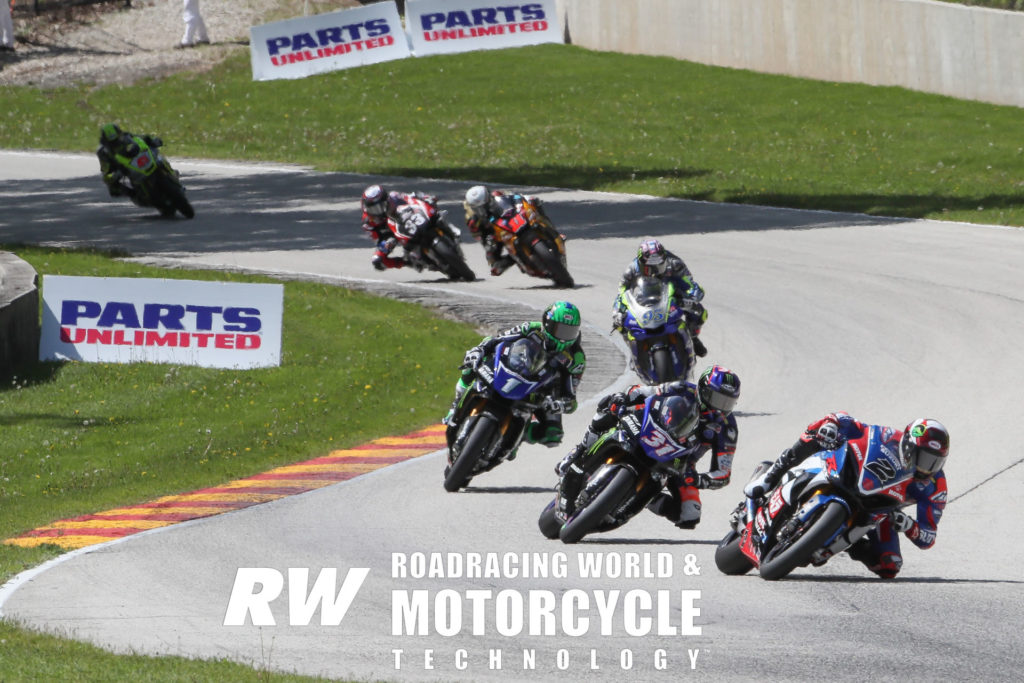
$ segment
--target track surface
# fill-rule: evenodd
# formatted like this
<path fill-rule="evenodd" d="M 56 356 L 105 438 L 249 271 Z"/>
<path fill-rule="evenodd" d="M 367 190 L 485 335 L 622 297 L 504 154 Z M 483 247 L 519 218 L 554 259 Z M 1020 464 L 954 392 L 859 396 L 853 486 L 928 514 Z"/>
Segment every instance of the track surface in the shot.
<path fill-rule="evenodd" d="M 275 669 L 365 680 L 865 680 L 1018 680 L 1024 629 L 1024 561 L 1015 502 L 1024 483 L 1018 423 L 1024 372 L 1019 340 L 1024 337 L 1024 234 L 1021 230 L 538 189 L 565 234 L 577 289 L 566 293 L 516 273 L 455 285 L 409 270 L 379 274 L 369 268 L 370 244 L 358 229 L 357 197 L 373 178 L 268 167 L 178 163 L 198 213 L 195 221 L 166 221 L 104 197 L 91 158 L 0 153 L 3 240 L 116 247 L 185 265 L 255 269 L 336 281 L 380 281 L 383 291 L 499 309 L 509 300 L 537 309 L 564 295 L 583 308 L 586 341 L 604 336 L 618 275 L 642 237 L 656 236 L 684 258 L 706 289 L 710 317 L 703 336 L 712 360 L 732 366 L 745 382 L 739 410 L 740 440 L 731 486 L 704 494 L 704 521 L 688 533 L 647 512 L 618 531 L 569 547 L 542 538 L 535 523 L 555 481 L 551 468 L 566 449 L 523 448 L 518 459 L 478 478 L 467 492 L 447 495 L 441 487 L 443 457 L 431 455 L 311 493 L 111 544 L 61 563 L 0 595 L 4 616 L 121 651 L 232 658 Z M 845 556 L 777 583 L 718 574 L 712 555 L 751 468 L 791 443 L 807 422 L 831 410 L 846 410 L 866 421 L 901 426 L 919 415 L 940 418 L 951 430 L 953 446 L 947 470 L 951 498 L 934 549 L 923 553 L 904 540 L 904 570 L 896 581 L 882 582 Z M 559 596 L 567 589 L 669 592 L 673 605 L 661 617 L 681 625 L 679 590 L 699 590 L 699 635 L 628 635 L 620 608 L 603 636 L 596 608 L 580 612 L 592 620 L 581 636 L 564 635 L 560 618 L 554 635 L 502 636 L 487 608 L 484 635 L 472 635 L 469 605 L 459 634 L 442 637 L 431 618 L 428 636 L 392 635 L 392 591 L 491 590 L 549 590 Z M 288 589 L 271 605 L 277 626 L 223 626 L 236 570 L 241 567 L 338 569 L 338 586 L 350 567 L 369 567 L 369 574 L 340 626 L 288 626 Z M 392 553 L 438 553 L 533 553 L 554 563 L 565 552 L 567 578 L 393 578 Z M 581 579 L 575 561 L 598 556 L 671 556 L 671 577 Z M 596 373 L 584 398 L 627 378 L 608 344 L 593 344 Z M 457 220 L 464 183 L 425 182 L 414 187 L 437 193 Z M 581 434 L 593 409 L 592 401 L 566 420 L 567 443 Z M 463 246 L 478 276 L 486 273 L 481 249 L 467 242 Z M 523 649 L 536 651 L 536 670 L 523 670 Z M 491 649 L 503 651 L 500 670 L 488 666 Z M 632 671 L 620 668 L 621 651 L 632 651 Z M 657 649 L 666 650 L 666 669 L 655 669 Z M 458 650 L 466 650 L 467 669 L 455 669 Z M 560 648 L 569 656 L 565 671 L 556 665 Z M 395 670 L 395 649 L 403 650 L 402 667 Z M 701 572 L 685 569 L 690 554 Z M 396 415 L 395 432 L 408 431 Z M 423 660 L 433 650 L 433 669 Z"/>

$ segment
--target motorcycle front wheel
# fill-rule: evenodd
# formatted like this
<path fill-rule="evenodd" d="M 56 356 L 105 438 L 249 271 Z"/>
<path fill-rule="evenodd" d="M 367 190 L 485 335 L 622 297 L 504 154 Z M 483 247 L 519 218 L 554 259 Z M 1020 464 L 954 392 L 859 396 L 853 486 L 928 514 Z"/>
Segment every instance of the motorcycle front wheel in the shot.
<path fill-rule="evenodd" d="M 492 416 L 484 414 L 479 416 L 470 429 L 470 433 L 466 438 L 459 454 L 446 473 L 444 481 L 444 489 L 449 492 L 454 492 L 467 485 L 476 466 L 497 435 L 498 425 Z"/>
<path fill-rule="evenodd" d="M 441 238 L 434 243 L 433 248 L 436 257 L 443 265 L 443 270 L 450 279 L 455 280 L 463 280 L 473 282 L 476 278 L 475 274 L 465 262 L 462 258 L 453 244 L 445 238 Z"/>
<path fill-rule="evenodd" d="M 776 580 L 784 577 L 798 567 L 808 563 L 813 553 L 823 547 L 824 543 L 836 533 L 846 520 L 848 513 L 842 504 L 833 500 L 826 504 L 819 514 L 806 522 L 787 539 L 769 550 L 761 561 L 759 572 L 762 578 L 768 580 Z"/>
<path fill-rule="evenodd" d="M 619 466 L 601 490 L 582 508 L 575 513 L 561 528 L 559 536 L 564 543 L 570 544 L 575 543 L 582 539 L 585 535 L 598 528 L 605 518 L 622 503 L 623 499 L 633 490 L 636 482 L 636 476 L 632 471 L 624 467 Z"/>
<path fill-rule="evenodd" d="M 181 185 L 173 181 L 169 178 L 161 174 L 157 180 L 158 190 L 173 209 L 179 212 L 188 219 L 192 219 L 195 214 L 194 210 L 185 195 L 184 190 Z"/>
<path fill-rule="evenodd" d="M 548 244 L 542 241 L 538 241 L 533 247 L 535 258 L 543 268 L 541 268 L 559 287 L 570 288 L 574 287 L 574 280 L 568 272 L 566 267 L 563 264 L 559 253 L 551 248 Z"/>

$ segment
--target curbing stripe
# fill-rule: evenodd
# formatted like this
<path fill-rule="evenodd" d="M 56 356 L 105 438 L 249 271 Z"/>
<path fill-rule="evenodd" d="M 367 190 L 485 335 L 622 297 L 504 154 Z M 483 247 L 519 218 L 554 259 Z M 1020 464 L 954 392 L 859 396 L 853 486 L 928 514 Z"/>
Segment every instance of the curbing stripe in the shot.
<path fill-rule="evenodd" d="M 68 549 L 77 549 L 165 526 L 235 510 L 320 488 L 445 448 L 444 425 L 434 426 L 399 437 L 385 437 L 353 448 L 334 451 L 329 454 L 216 486 L 182 494 L 162 497 L 152 501 L 57 521 L 4 541 L 7 546 L 32 547 L 49 544 Z"/>

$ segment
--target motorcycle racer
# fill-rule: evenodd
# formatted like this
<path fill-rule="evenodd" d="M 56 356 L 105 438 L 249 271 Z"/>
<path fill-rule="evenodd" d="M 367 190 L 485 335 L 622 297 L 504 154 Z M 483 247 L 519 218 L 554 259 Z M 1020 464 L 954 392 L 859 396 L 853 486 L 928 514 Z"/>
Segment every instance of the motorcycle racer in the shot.
<path fill-rule="evenodd" d="M 415 210 L 410 204 L 410 199 L 418 199 L 427 203 L 436 210 L 438 201 L 435 196 L 419 192 L 405 193 L 388 190 L 379 183 L 367 187 L 361 195 L 362 221 L 362 228 L 376 242 L 376 250 L 370 261 L 374 268 L 381 271 L 392 268 L 400 268 L 408 264 L 407 258 L 395 258 L 390 255 L 398 243 L 388 224 L 389 220 L 400 223 L 408 219 Z M 461 233 L 439 217 L 439 223 L 451 239 L 458 244 Z"/>
<path fill-rule="evenodd" d="M 133 188 L 125 185 L 121 182 L 126 176 L 117 157 L 132 157 L 139 152 L 135 137 L 139 138 L 154 151 L 163 144 L 161 138 L 147 134 L 137 136 L 127 131 L 122 130 L 116 123 L 108 123 L 100 127 L 99 146 L 96 152 L 100 165 L 101 175 L 111 197 L 122 196 L 127 196 L 134 202 L 141 205 Z"/>
<path fill-rule="evenodd" d="M 626 392 L 612 394 L 601 399 L 583 440 L 556 467 L 556 471 L 563 480 L 559 498 L 560 515 L 568 518 L 572 513 L 571 505 L 584 482 L 585 468 L 580 466 L 587 451 L 603 433 L 615 425 L 619 416 L 628 411 L 642 411 L 647 398 L 656 395 L 685 397 L 694 403 L 697 418 L 692 429 L 678 438 L 683 447 L 675 461 L 678 473 L 669 478 L 664 491 L 648 505 L 648 509 L 673 521 L 681 529 L 693 529 L 699 524 L 701 516 L 700 489 L 720 489 L 729 483 L 738 434 L 733 410 L 740 395 L 740 381 L 736 373 L 720 365 L 713 365 L 706 369 L 695 385 L 684 381 L 667 382 L 656 386 L 636 384 Z M 697 462 L 710 450 L 711 456 L 708 471 L 703 473 L 696 472 Z"/>
<path fill-rule="evenodd" d="M 535 412 L 525 437 L 527 443 L 542 443 L 551 448 L 560 443 L 564 434 L 562 426 L 562 413 L 572 413 L 577 407 L 576 392 L 586 366 L 586 359 L 580 341 L 581 316 L 578 308 L 568 301 L 556 301 L 546 308 L 540 321 L 526 322 L 493 336 L 486 337 L 477 345 L 466 352 L 451 408 L 441 422 L 448 425 L 467 389 L 474 380 L 478 366 L 490 358 L 499 344 L 505 342 L 510 344 L 519 338 L 531 337 L 541 345 L 548 356 L 547 363 L 558 368 L 562 380 L 552 388 L 552 394 L 542 407 Z"/>
<path fill-rule="evenodd" d="M 903 566 L 898 533 L 903 534 L 919 548 L 928 549 L 935 544 L 937 528 L 947 500 L 947 487 L 943 467 L 949 451 L 949 433 L 941 423 L 933 419 L 920 418 L 907 425 L 903 430 L 881 427 L 883 437 L 894 444 L 904 465 L 914 471 L 914 478 L 906 490 L 908 500 L 916 504 L 916 520 L 900 510 L 895 511 L 847 550 L 851 558 L 861 562 L 881 578 L 894 578 Z M 856 420 L 846 412 L 834 412 L 810 424 L 792 447 L 784 450 L 774 463 L 762 463 L 761 472 L 746 485 L 743 493 L 749 498 L 761 498 L 779 482 L 785 472 L 809 456 L 822 450 L 835 450 L 845 441 L 862 437 L 871 426 Z"/>
<path fill-rule="evenodd" d="M 643 276 L 653 276 L 667 283 L 671 283 L 676 291 L 683 297 L 678 303 L 686 312 L 687 330 L 691 338 L 696 356 L 703 357 L 708 351 L 698 336 L 707 317 L 707 311 L 701 303 L 705 292 L 694 280 L 690 271 L 681 258 L 665 248 L 661 242 L 655 239 L 643 241 L 637 250 L 637 255 L 624 271 L 620 279 L 619 293 L 613 306 L 613 330 L 621 330 L 625 309 L 622 295 L 634 285 L 637 279 Z"/>
<path fill-rule="evenodd" d="M 523 198 L 527 199 L 546 217 L 542 202 L 538 197 L 525 195 L 518 193 L 508 193 L 498 190 L 491 190 L 483 185 L 477 185 L 468 189 L 463 203 L 466 223 L 475 239 L 481 243 L 485 251 L 485 256 L 493 276 L 499 276 L 516 262 L 509 254 L 502 255 L 505 245 L 495 236 L 493 223 L 497 220 L 519 211 Z"/>

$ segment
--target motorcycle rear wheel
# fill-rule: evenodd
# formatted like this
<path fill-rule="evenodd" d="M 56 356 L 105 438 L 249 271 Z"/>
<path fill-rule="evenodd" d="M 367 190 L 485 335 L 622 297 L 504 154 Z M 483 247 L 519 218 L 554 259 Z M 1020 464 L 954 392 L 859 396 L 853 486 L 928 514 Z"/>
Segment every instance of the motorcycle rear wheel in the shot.
<path fill-rule="evenodd" d="M 817 518 L 811 520 L 795 533 L 796 539 L 773 548 L 762 559 L 759 571 L 761 577 L 766 580 L 776 580 L 784 577 L 796 568 L 809 562 L 812 554 L 817 550 L 844 524 L 848 513 L 841 504 L 833 500 L 827 503 Z"/>
<path fill-rule="evenodd" d="M 451 465 L 444 479 L 444 489 L 449 492 L 454 492 L 467 485 L 471 479 L 471 474 L 496 435 L 498 426 L 493 417 L 485 414 L 478 417 L 464 443 L 459 455 Z"/>
<path fill-rule="evenodd" d="M 560 530 L 562 525 L 556 516 L 556 509 L 557 501 L 552 500 L 542 512 L 538 520 L 538 526 L 543 535 L 549 539 L 558 539 Z"/>
<path fill-rule="evenodd" d="M 559 253 L 551 248 L 546 242 L 539 241 L 533 247 L 535 258 L 539 263 L 548 275 L 559 287 L 570 288 L 574 287 L 574 280 L 562 263 Z"/>
<path fill-rule="evenodd" d="M 591 501 L 570 518 L 561 528 L 559 536 L 564 543 L 573 544 L 598 527 L 608 514 L 621 504 L 623 500 L 635 486 L 636 477 L 633 472 L 624 467 L 619 467 L 601 491 L 596 494 Z"/>
<path fill-rule="evenodd" d="M 748 557 L 739 548 L 741 537 L 739 533 L 733 530 L 720 542 L 716 549 L 714 558 L 717 568 L 725 575 L 742 575 L 750 571 L 754 566 Z"/>

